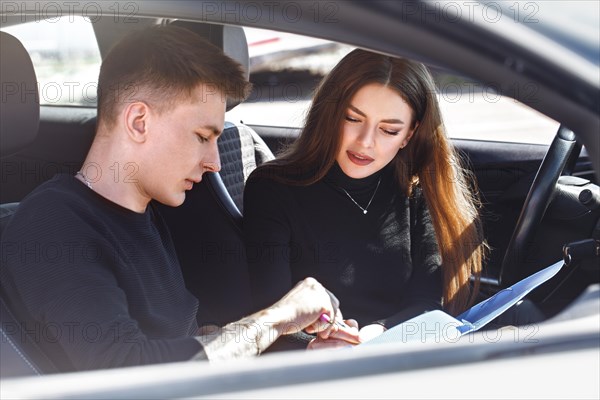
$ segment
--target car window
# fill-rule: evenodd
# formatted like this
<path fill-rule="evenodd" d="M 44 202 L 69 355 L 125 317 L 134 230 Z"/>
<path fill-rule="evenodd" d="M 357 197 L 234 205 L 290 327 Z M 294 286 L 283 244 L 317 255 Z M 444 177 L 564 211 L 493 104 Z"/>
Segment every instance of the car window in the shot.
<path fill-rule="evenodd" d="M 14 26 L 3 27 L 2 30 L 18 38 L 30 54 L 37 77 L 41 105 L 96 106 L 97 82 L 101 60 L 100 53 L 90 20 L 84 17 L 69 15 L 61 17 L 41 19 Z"/>
<path fill-rule="evenodd" d="M 240 120 L 248 124 L 294 127 L 301 127 L 314 90 L 322 78 L 347 54 L 355 48 L 330 41 L 281 32 L 252 28 L 244 28 L 248 44 L 250 62 L 250 80 L 253 84 L 253 91 L 248 99 L 228 113 L 227 118 L 231 120 Z"/>
<path fill-rule="evenodd" d="M 557 132 L 559 123 L 511 97 L 500 95 L 498 91 L 474 81 L 444 71 L 440 71 L 430 67 L 438 88 L 438 98 L 448 135 L 453 138 L 505 142 L 541 144 L 550 144 Z M 535 103 L 537 94 L 537 88 L 534 84 L 529 87 L 518 88 L 524 91 L 523 97 Z"/>
<path fill-rule="evenodd" d="M 253 125 L 299 127 L 303 125 L 313 92 L 320 80 L 345 55 L 351 51 L 353 47 L 333 42 L 290 34 L 252 28 L 245 28 L 249 48 L 250 64 L 250 79 L 255 87 L 249 99 L 229 112 L 226 119 Z M 550 144 L 560 124 L 516 100 L 499 94 L 494 89 L 430 66 L 438 88 L 438 96 L 448 134 L 453 138 L 522 143 Z M 527 98 L 535 102 L 536 86 L 522 88 Z"/>

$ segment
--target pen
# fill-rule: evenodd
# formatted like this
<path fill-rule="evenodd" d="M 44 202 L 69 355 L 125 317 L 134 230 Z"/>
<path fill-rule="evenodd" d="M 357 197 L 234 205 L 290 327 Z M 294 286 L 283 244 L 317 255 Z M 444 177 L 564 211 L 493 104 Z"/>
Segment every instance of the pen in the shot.
<path fill-rule="evenodd" d="M 327 314 L 321 314 L 320 318 L 319 319 L 323 322 L 330 324 L 332 324 L 331 319 Z M 335 320 L 333 323 L 343 328 L 345 328 L 350 329 L 350 327 L 348 325 L 341 321 Z"/>

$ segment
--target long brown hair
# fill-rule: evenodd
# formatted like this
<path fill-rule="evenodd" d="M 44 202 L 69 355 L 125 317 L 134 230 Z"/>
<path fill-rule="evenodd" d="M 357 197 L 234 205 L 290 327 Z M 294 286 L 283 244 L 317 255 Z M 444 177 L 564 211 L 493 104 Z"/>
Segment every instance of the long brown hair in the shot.
<path fill-rule="evenodd" d="M 418 122 L 418 127 L 405 148 L 401 149 L 392 161 L 401 190 L 409 196 L 417 183 L 421 187 L 431 215 L 443 264 L 444 308 L 452 314 L 457 315 L 472 304 L 478 291 L 479 278 L 486 249 L 478 213 L 479 203 L 474 195 L 475 183 L 461 166 L 461 160 L 446 135 L 436 95 L 435 84 L 430 72 L 423 64 L 404 59 L 390 57 L 358 49 L 345 56 L 325 78 L 317 89 L 303 129 L 298 139 L 275 160 L 258 169 L 254 175 L 268 176 L 285 183 L 297 185 L 309 185 L 323 178 L 334 163 L 341 140 L 341 128 L 347 108 L 354 94 L 366 84 L 378 83 L 395 90 L 410 106 L 413 112 L 412 127 Z M 475 278 L 473 288 L 470 284 L 471 276 Z"/>

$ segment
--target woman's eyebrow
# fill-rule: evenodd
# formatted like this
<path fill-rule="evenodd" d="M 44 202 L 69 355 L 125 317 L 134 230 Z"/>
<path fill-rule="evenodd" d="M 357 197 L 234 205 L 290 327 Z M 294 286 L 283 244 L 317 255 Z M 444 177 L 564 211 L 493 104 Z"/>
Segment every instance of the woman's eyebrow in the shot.
<path fill-rule="evenodd" d="M 381 122 L 385 123 L 398 124 L 404 124 L 403 120 L 397 119 L 385 119 L 380 121 Z M 348 107 L 350 109 L 361 116 L 366 117 L 367 117 L 367 115 L 355 106 L 354 107 L 351 103 Z"/>
<path fill-rule="evenodd" d="M 353 111 L 358 114 L 364 117 L 366 117 L 366 114 L 356 107 L 351 104 L 348 107 Z"/>

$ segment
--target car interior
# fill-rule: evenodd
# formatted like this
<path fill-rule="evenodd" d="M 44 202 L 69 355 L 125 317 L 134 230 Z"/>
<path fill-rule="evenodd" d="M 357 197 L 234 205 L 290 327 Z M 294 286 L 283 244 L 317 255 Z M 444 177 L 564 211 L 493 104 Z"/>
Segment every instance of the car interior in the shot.
<path fill-rule="evenodd" d="M 561 126 L 552 146 L 533 144 L 454 139 L 454 143 L 474 177 L 484 206 L 482 211 L 485 235 L 491 249 L 482 278 L 481 299 L 485 298 L 519 280 L 563 258 L 565 245 L 588 241 L 573 249 L 591 245 L 589 239 L 600 240 L 600 190 L 587 151 L 577 141 L 573 132 Z M 239 121 L 227 121 L 218 143 L 222 167 L 220 173 L 206 173 L 201 182 L 188 192 L 185 203 L 179 208 L 159 207 L 171 231 L 188 289 L 198 298 L 201 305 L 198 321 L 201 325 L 208 324 L 222 325 L 238 319 L 252 311 L 248 273 L 245 263 L 242 198 L 245 179 L 256 166 L 274 158 L 287 142 L 299 132 L 299 128 L 244 124 Z M 0 193 L 0 236 L 23 198 L 36 187 L 57 173 L 76 173 L 94 137 L 96 110 L 88 107 L 40 106 L 35 73 L 29 54 L 15 37 L 0 31 L 1 73 L 3 91 L 12 82 L 23 82 L 27 90 L 20 96 L 7 96 L 2 105 L 0 146 L 2 186 Z M 0 365 L 12 367 L 2 368 L 0 377 L 55 373 L 56 369 L 11 312 L 10 300 L 0 294 Z M 170 23 L 190 29 L 220 47 L 249 71 L 248 43 L 241 27 L 200 22 L 149 18 L 142 24 L 119 24 L 108 17 L 93 22 L 101 54 L 106 54 L 112 44 L 131 29 L 137 29 L 147 24 Z M 549 318 L 561 311 L 591 284 L 598 282 L 598 259 L 582 257 L 576 268 L 567 268 L 530 296 Z M 227 103 L 228 111 L 237 105 Z M 554 162 L 556 158 L 565 160 L 562 164 Z"/>

